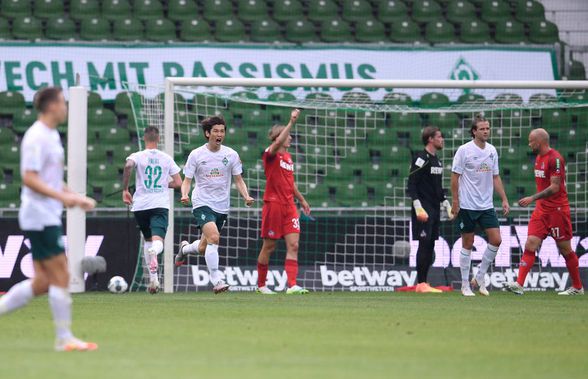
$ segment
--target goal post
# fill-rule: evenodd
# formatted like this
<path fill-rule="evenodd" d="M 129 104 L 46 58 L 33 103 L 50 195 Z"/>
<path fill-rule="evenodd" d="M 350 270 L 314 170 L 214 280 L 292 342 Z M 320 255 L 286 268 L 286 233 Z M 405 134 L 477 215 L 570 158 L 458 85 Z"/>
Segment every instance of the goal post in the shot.
<path fill-rule="evenodd" d="M 238 151 L 244 164 L 244 177 L 257 203 L 248 209 L 233 189 L 228 223 L 221 242 L 221 263 L 237 289 L 248 290 L 254 288 L 255 258 L 260 246 L 259 231 L 264 179 L 260 153 L 268 143 L 264 135 L 274 123 L 286 123 L 290 108 L 299 107 L 304 111 L 292 132 L 294 139 L 291 150 L 296 166 L 296 179 L 301 192 L 309 198 L 313 211 L 311 218 L 301 217 L 302 228 L 301 245 L 301 275 L 305 285 L 316 290 L 347 290 L 358 287 L 368 277 L 386 291 L 398 285 L 388 277 L 383 285 L 374 278 L 392 267 L 413 267 L 416 248 L 410 229 L 410 204 L 405 195 L 407 171 L 411 154 L 422 147 L 420 136 L 422 127 L 433 124 L 442 128 L 447 145 L 440 154 L 444 169 L 444 188 L 448 189 L 452 156 L 457 147 L 469 139 L 467 122 L 477 113 L 484 113 L 492 125 L 491 142 L 497 147 L 511 204 L 515 206 L 514 216 L 504 220 L 501 228 L 514 242 L 502 247 L 494 270 L 507 274 L 518 263 L 524 226 L 530 214 L 528 209 L 516 208 L 516 197 L 530 192 L 533 186 L 531 156 L 526 149 L 527 134 L 533 128 L 544 126 L 553 131 L 555 147 L 565 150 L 568 167 L 568 189 L 578 225 L 584 228 L 588 204 L 586 182 L 588 171 L 587 147 L 588 101 L 585 97 L 588 81 L 488 81 L 216 78 L 166 78 L 164 86 L 128 85 L 129 93 L 141 98 L 133 107 L 138 136 L 146 125 L 163 128 L 163 149 L 182 165 L 191 150 L 205 143 L 198 125 L 203 118 L 221 114 L 227 121 L 227 145 Z M 174 268 L 173 256 L 181 239 L 194 240 L 198 235 L 188 208 L 178 207 L 178 197 L 171 192 L 170 222 L 162 265 L 164 292 L 200 290 L 208 287 L 204 258 L 193 257 L 188 267 Z M 434 266 L 444 272 L 446 282 L 450 282 L 457 238 L 447 222 L 436 246 L 437 256 Z M 561 263 L 548 245 L 542 260 L 552 267 L 560 267 Z M 144 270 L 140 258 L 132 288 L 142 288 Z M 269 277 L 278 285 L 282 277 L 278 261 L 272 260 L 276 270 Z M 481 250 L 483 241 L 476 240 L 477 250 Z M 345 280 L 348 271 L 355 279 Z"/>

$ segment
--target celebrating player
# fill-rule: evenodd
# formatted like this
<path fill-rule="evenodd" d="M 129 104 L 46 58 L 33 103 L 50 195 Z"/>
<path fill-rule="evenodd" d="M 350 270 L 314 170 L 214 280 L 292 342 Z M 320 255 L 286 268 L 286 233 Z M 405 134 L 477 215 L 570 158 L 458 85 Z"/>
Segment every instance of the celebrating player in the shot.
<path fill-rule="evenodd" d="M 416 257 L 417 265 L 417 279 L 418 283 L 415 291 L 419 293 L 439 293 L 443 291 L 431 287 L 427 282 L 427 275 L 434 259 L 434 245 L 439 236 L 440 220 L 440 202 L 446 208 L 449 219 L 453 219 L 450 203 L 445 197 L 442 185 L 443 166 L 436 155 L 437 151 L 442 149 L 444 145 L 444 140 L 439 127 L 427 126 L 422 133 L 422 141 L 425 146 L 425 149 L 414 154 L 408 181 L 407 193 L 413 201 L 412 220 L 412 230 L 413 238 L 418 238 L 419 244 Z"/>
<path fill-rule="evenodd" d="M 54 87 L 46 87 L 37 93 L 34 100 L 35 107 L 39 113 L 38 120 L 27 130 L 22 141 L 20 170 L 23 182 L 19 215 L 19 224 L 30 244 L 33 260 L 34 278 L 23 281 L 12 287 L 8 293 L 0 299 L 0 316 L 25 306 L 34 297 L 47 293 L 56 331 L 55 351 L 81 351 L 98 349 L 96 344 L 82 341 L 74 337 L 71 330 L 72 299 L 68 290 L 69 282 L 68 264 L 62 240 L 62 225 L 61 220 L 63 207 L 79 207 L 88 211 L 95 207 L 95 200 L 70 191 L 63 181 L 64 173 L 64 150 L 56 127 L 67 119 L 67 106 L 61 89 Z"/>
<path fill-rule="evenodd" d="M 157 256 L 162 252 L 164 247 L 163 242 L 168 228 L 169 198 L 168 188 L 180 188 L 182 181 L 179 173 L 180 169 L 171 156 L 157 149 L 160 138 L 159 131 L 156 127 L 147 127 L 144 132 L 145 150 L 134 153 L 127 157 L 123 175 L 123 191 L 122 198 L 124 203 L 132 206 L 131 210 L 134 214 L 137 223 L 145 240 L 144 247 L 144 257 L 145 263 L 149 270 L 149 279 L 148 292 L 154 294 L 159 291 L 158 268 Z M 128 188 L 130 176 L 134 168 L 136 168 L 135 184 L 136 190 L 133 197 Z M 171 176 L 172 182 L 167 181 Z"/>
<path fill-rule="evenodd" d="M 475 227 L 477 223 L 484 229 L 488 239 L 487 247 L 483 254 L 482 260 L 478 268 L 478 272 L 471 282 L 473 286 L 479 286 L 479 293 L 485 296 L 489 295 L 485 283 L 485 275 L 490 265 L 494 261 L 501 243 L 501 238 L 498 219 L 493 204 L 493 189 L 497 192 L 502 200 L 502 209 L 505 216 L 509 213 L 510 208 L 499 173 L 498 155 L 494 146 L 487 142 L 490 135 L 490 123 L 481 115 L 477 115 L 473 120 L 470 131 L 473 140 L 459 147 L 454 158 L 452 167 L 451 188 L 453 203 L 452 208 L 453 214 L 457 216 L 456 221 L 462 240 L 462 248 L 460 258 L 460 264 L 462 283 L 462 295 L 467 296 L 475 296 L 470 287 L 469 278 Z"/>
<path fill-rule="evenodd" d="M 529 133 L 529 146 L 536 155 L 534 170 L 537 193 L 519 200 L 519 206 L 526 207 L 536 200 L 536 207 L 532 214 L 528 227 L 528 235 L 520 265 L 517 281 L 506 283 L 505 288 L 514 293 L 522 295 L 525 280 L 535 261 L 535 255 L 543 240 L 550 236 L 554 239 L 560 253 L 564 257 L 573 285 L 558 295 L 584 295 L 584 289 L 580 278 L 578 257 L 571 247 L 572 231 L 570 209 L 565 182 L 565 163 L 561 155 L 549 146 L 549 133 L 543 129 L 535 129 Z"/>
<path fill-rule="evenodd" d="M 288 286 L 286 294 L 305 294 L 309 291 L 297 285 L 298 263 L 298 253 L 300 226 L 298 212 L 294 202 L 294 196 L 300 203 L 303 211 L 306 215 L 310 215 L 310 206 L 298 189 L 294 181 L 294 164 L 288 149 L 291 144 L 292 138 L 290 132 L 300 113 L 297 108 L 291 112 L 290 122 L 285 126 L 277 125 L 272 127 L 269 132 L 271 144 L 265 151 L 262 156 L 266 180 L 266 188 L 263 200 L 261 235 L 263 239 L 263 244 L 258 259 L 258 292 L 262 294 L 276 294 L 266 286 L 266 281 L 270 257 L 276 248 L 277 240 L 284 238 L 286 245 L 286 253 L 285 268 Z"/>
<path fill-rule="evenodd" d="M 189 193 L 191 188 L 192 179 L 196 178 L 195 185 L 192 195 L 193 214 L 202 233 L 202 238 L 191 243 L 182 240 L 175 262 L 178 267 L 185 264 L 188 254 L 195 253 L 204 254 L 209 271 L 214 293 L 226 292 L 230 287 L 222 278 L 219 268 L 219 259 L 218 250 L 220 238 L 220 232 L 225 224 L 230 206 L 231 177 L 234 177 L 236 186 L 247 206 L 251 206 L 255 200 L 249 195 L 245 182 L 242 177 L 242 165 L 238 153 L 232 149 L 223 145 L 226 126 L 225 120 L 221 117 L 214 116 L 206 119 L 201 122 L 204 135 L 208 142 L 190 153 L 184 169 L 185 178 L 181 186 L 181 201 L 185 206 L 190 203 Z"/>

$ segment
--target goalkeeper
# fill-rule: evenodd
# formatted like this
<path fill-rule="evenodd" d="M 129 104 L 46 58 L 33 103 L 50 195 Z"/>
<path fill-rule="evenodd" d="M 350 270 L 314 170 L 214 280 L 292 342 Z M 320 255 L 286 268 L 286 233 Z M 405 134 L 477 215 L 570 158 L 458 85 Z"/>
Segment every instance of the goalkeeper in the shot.
<path fill-rule="evenodd" d="M 413 239 L 418 239 L 419 243 L 416 257 L 417 269 L 417 281 L 416 292 L 423 293 L 436 293 L 443 292 L 430 286 L 427 281 L 428 271 L 434 261 L 434 245 L 439 236 L 441 210 L 439 205 L 441 202 L 448 214 L 449 220 L 453 218 L 450 203 L 445 197 L 442 185 L 442 179 L 443 167 L 436 153 L 444 147 L 444 140 L 440 128 L 433 126 L 428 126 L 423 129 L 422 136 L 422 141 L 425 146 L 424 150 L 414 153 L 408 180 L 407 192 L 412 200 L 412 233 Z"/>

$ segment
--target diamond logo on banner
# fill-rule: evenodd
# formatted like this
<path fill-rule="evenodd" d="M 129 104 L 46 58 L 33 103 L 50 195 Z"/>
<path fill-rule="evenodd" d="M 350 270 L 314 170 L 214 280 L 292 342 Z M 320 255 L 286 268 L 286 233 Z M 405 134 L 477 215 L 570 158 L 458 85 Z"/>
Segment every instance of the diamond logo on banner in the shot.
<path fill-rule="evenodd" d="M 478 73 L 470 63 L 466 61 L 463 57 L 460 57 L 457 62 L 452 71 L 448 79 L 455 80 L 477 80 L 480 78 Z M 471 89 L 464 89 L 464 94 L 470 93 Z"/>

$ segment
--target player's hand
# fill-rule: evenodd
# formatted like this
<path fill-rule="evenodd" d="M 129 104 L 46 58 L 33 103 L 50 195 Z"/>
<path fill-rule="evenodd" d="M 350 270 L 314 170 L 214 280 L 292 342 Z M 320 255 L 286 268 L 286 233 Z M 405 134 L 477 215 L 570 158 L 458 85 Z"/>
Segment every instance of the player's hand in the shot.
<path fill-rule="evenodd" d="M 298 109 L 294 109 L 293 111 L 292 109 L 290 121 L 293 123 L 296 122 L 298 117 L 300 113 L 300 110 Z"/>
<path fill-rule="evenodd" d="M 304 215 L 309 216 L 311 212 L 310 206 L 306 200 L 304 200 L 303 202 L 302 200 L 301 207 Z"/>
<path fill-rule="evenodd" d="M 453 215 L 451 203 L 447 200 L 445 200 L 442 204 L 444 207 L 446 211 L 448 216 L 448 220 L 451 221 L 456 217 Z"/>
<path fill-rule="evenodd" d="M 248 196 L 245 200 L 245 204 L 247 207 L 251 207 L 255 201 L 255 199 L 250 196 Z"/>
<path fill-rule="evenodd" d="M 530 205 L 533 202 L 533 198 L 530 196 L 526 197 L 525 197 L 519 200 L 518 203 L 521 207 L 526 207 Z"/>
<path fill-rule="evenodd" d="M 66 208 L 71 208 L 77 206 L 80 201 L 79 197 L 81 196 L 76 193 L 72 192 L 62 192 L 60 197 L 59 199 L 63 204 Z"/>
<path fill-rule="evenodd" d="M 131 204 L 132 206 L 133 197 L 131 193 L 127 190 L 124 190 L 122 194 L 122 199 L 125 204 L 130 206 Z"/>
<path fill-rule="evenodd" d="M 452 205 L 452 209 L 453 219 L 454 219 L 458 216 L 460 209 L 459 203 L 457 200 L 453 200 Z"/>
<path fill-rule="evenodd" d="M 183 205 L 189 205 L 190 203 L 190 199 L 188 195 L 182 195 L 181 199 L 180 200 Z"/>
<path fill-rule="evenodd" d="M 421 202 L 419 200 L 415 200 L 414 199 L 413 204 L 416 214 L 416 216 L 418 221 L 423 223 L 427 222 L 429 217 L 427 212 L 426 211 L 422 206 Z"/>
<path fill-rule="evenodd" d="M 89 211 L 95 208 L 96 206 L 96 201 L 93 199 L 89 197 L 84 196 L 80 196 L 81 198 L 78 204 L 78 206 L 84 210 L 85 211 Z"/>
<path fill-rule="evenodd" d="M 510 206 L 508 202 L 508 200 L 503 200 L 502 203 L 503 215 L 506 216 L 509 214 L 510 210 Z"/>

